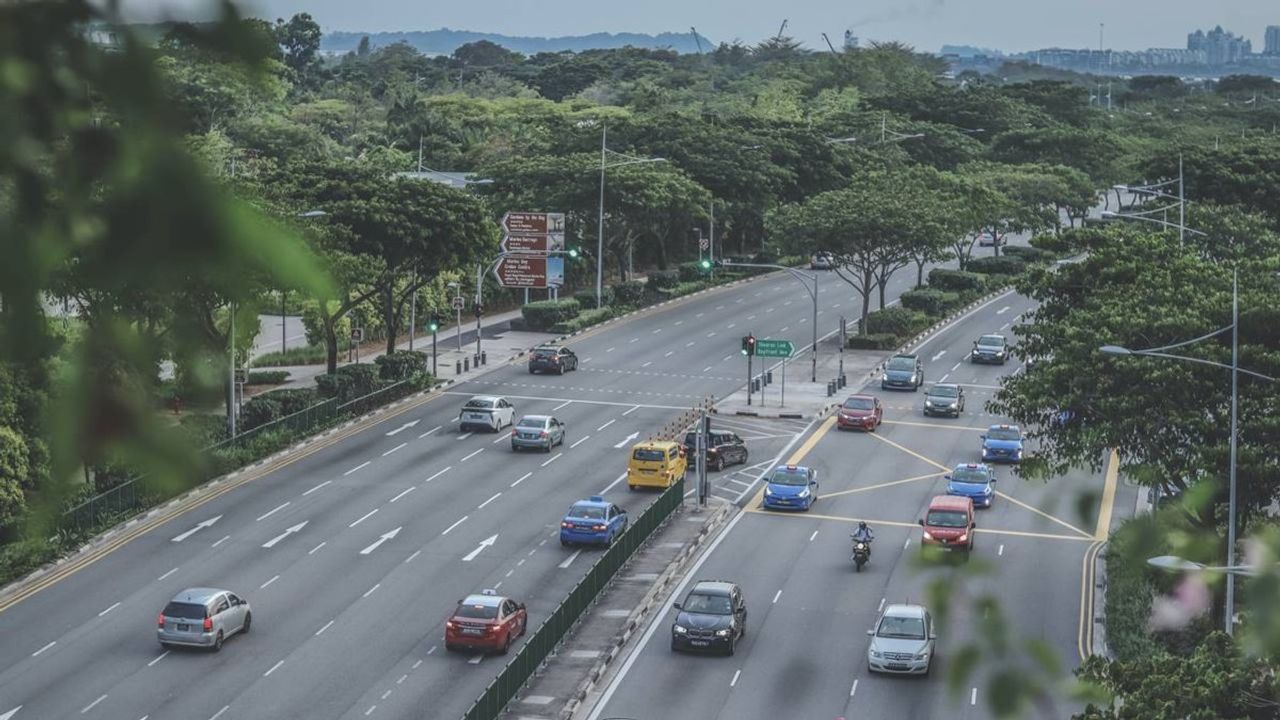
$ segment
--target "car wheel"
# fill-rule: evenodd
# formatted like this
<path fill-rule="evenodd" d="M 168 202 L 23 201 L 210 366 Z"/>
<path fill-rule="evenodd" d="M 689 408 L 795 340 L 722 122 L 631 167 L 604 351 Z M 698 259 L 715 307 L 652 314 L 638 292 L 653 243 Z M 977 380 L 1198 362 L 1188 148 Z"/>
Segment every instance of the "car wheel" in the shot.
<path fill-rule="evenodd" d="M 547 444 L 543 447 L 544 453 L 550 453 L 552 449 L 553 445 L 552 441 L 548 440 Z"/>
<path fill-rule="evenodd" d="M 252 613 L 247 613 L 244 620 L 241 630 L 241 632 L 246 634 L 250 631 L 252 619 Z"/>
<path fill-rule="evenodd" d="M 740 464 L 746 465 L 748 461 L 748 454 L 744 449 L 740 462 Z"/>
<path fill-rule="evenodd" d="M 677 643 L 674 637 L 671 641 L 670 648 L 672 652 L 678 652 L 679 648 Z"/>
<path fill-rule="evenodd" d="M 726 652 L 726 656 L 734 656 L 736 651 L 737 638 L 731 638 Z"/>
<path fill-rule="evenodd" d="M 446 642 L 445 645 L 446 652 L 454 652 L 457 650 L 457 646 Z"/>
<path fill-rule="evenodd" d="M 224 640 L 223 631 L 219 630 L 215 638 L 214 644 L 212 647 L 212 652 L 218 652 L 222 649 Z"/>
<path fill-rule="evenodd" d="M 499 655 L 507 655 L 511 646 L 512 642 L 512 635 L 509 631 L 502 646 L 499 651 Z"/>
<path fill-rule="evenodd" d="M 565 372 L 565 367 L 564 365 L 560 365 L 557 370 L 557 374 L 562 376 Z"/>
<path fill-rule="evenodd" d="M 562 538 L 560 539 L 560 543 L 563 547 L 567 547 L 571 544 L 566 539 Z"/>
<path fill-rule="evenodd" d="M 532 375 L 532 374 L 536 374 L 536 372 L 533 368 L 529 368 L 528 372 Z"/>
<path fill-rule="evenodd" d="M 725 467 L 725 462 L 723 456 L 718 457 L 715 465 L 715 471 L 723 471 Z"/>
<path fill-rule="evenodd" d="M 633 485 L 628 485 L 629 490 L 633 492 L 637 490 L 637 486 Z"/>
<path fill-rule="evenodd" d="M 159 643 L 163 650 L 170 650 L 173 648 L 172 647 L 169 643 L 162 641 Z"/>

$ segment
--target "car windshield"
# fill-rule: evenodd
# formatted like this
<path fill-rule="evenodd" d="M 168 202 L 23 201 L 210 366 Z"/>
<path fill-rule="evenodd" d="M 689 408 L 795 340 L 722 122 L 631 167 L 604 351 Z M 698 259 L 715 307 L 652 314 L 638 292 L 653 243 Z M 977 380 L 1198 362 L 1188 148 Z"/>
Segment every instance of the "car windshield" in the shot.
<path fill-rule="evenodd" d="M 913 371 L 916 367 L 914 359 L 909 357 L 894 357 L 889 362 L 887 366 L 887 370 L 902 371 Z"/>
<path fill-rule="evenodd" d="M 493 400 L 487 399 L 473 399 L 468 401 L 464 407 L 469 410 L 483 410 L 492 409 L 495 404 Z"/>
<path fill-rule="evenodd" d="M 967 526 L 967 517 L 964 512 L 956 510 L 933 510 L 928 513 L 926 520 L 926 525 L 934 527 L 955 528 L 962 528 Z"/>
<path fill-rule="evenodd" d="M 989 439 L 1007 441 L 1016 441 L 1021 439 L 1020 431 L 1012 428 L 991 428 L 987 434 Z"/>
<path fill-rule="evenodd" d="M 726 596 L 720 595 L 694 594 L 689 595 L 682 607 L 684 611 L 692 613 L 713 614 L 726 615 L 731 614 L 731 606 L 730 599 Z"/>
<path fill-rule="evenodd" d="M 770 478 L 769 483 L 773 484 L 793 486 L 803 486 L 808 484 L 808 474 L 806 470 L 799 468 L 784 468 L 777 468 Z"/>
<path fill-rule="evenodd" d="M 954 386 L 936 386 L 930 391 L 930 395 L 937 397 L 952 398 L 958 397 L 958 389 Z"/>
<path fill-rule="evenodd" d="M 633 451 L 633 459 L 639 461 L 644 461 L 648 462 L 661 461 L 665 458 L 665 454 L 663 450 L 651 448 L 640 448 Z"/>
<path fill-rule="evenodd" d="M 204 605 L 191 603 L 175 602 L 169 602 L 163 610 L 163 615 L 167 617 L 187 619 L 203 620 L 206 615 L 206 609 Z"/>
<path fill-rule="evenodd" d="M 997 336 L 982 336 L 977 342 L 978 346 L 999 348 L 1004 346 L 1004 338 Z"/>
<path fill-rule="evenodd" d="M 605 519 L 605 509 L 601 507 L 588 505 L 579 505 L 572 506 L 569 513 L 570 517 L 586 519 Z"/>
<path fill-rule="evenodd" d="M 986 472 L 982 470 L 974 468 L 961 468 L 954 471 L 952 477 L 953 481 L 963 483 L 987 483 L 989 478 Z"/>
<path fill-rule="evenodd" d="M 911 617 L 900 617 L 886 616 L 881 621 L 877 636 L 887 638 L 916 639 L 925 640 L 924 623 L 923 618 Z"/>
<path fill-rule="evenodd" d="M 874 401 L 869 398 L 849 398 L 844 404 L 844 409 L 863 410 L 870 410 L 874 408 Z"/>
<path fill-rule="evenodd" d="M 494 619 L 498 617 L 498 607 L 495 605 L 473 605 L 461 604 L 455 613 L 456 617 L 483 619 Z"/>
<path fill-rule="evenodd" d="M 542 417 L 524 417 L 518 422 L 518 427 L 535 428 L 541 429 L 545 427 L 546 423 L 546 418 Z"/>

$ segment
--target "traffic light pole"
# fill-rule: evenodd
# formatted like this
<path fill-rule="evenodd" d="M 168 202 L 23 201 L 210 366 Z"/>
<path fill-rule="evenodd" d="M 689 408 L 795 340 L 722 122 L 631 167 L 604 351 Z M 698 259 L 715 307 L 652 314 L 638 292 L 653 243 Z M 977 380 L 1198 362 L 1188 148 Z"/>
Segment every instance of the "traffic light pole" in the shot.
<path fill-rule="evenodd" d="M 818 277 L 816 273 L 805 273 L 794 268 L 773 264 L 741 263 L 725 260 L 721 262 L 724 267 L 751 267 L 784 270 L 790 273 L 796 280 L 800 282 L 811 297 L 813 306 L 812 343 L 811 374 L 811 382 L 816 382 L 816 369 L 818 349 L 817 345 L 818 339 Z M 809 287 L 809 281 L 814 287 Z"/>
<path fill-rule="evenodd" d="M 752 355 L 748 353 L 747 358 L 747 403 L 749 407 L 752 403 Z"/>

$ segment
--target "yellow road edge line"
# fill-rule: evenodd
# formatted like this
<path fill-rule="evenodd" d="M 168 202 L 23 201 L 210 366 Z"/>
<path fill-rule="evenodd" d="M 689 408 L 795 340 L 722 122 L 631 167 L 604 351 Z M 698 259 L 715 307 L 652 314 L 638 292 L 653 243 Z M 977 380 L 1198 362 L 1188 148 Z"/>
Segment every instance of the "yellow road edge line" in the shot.
<path fill-rule="evenodd" d="M 820 494 L 820 499 L 842 496 L 862 492 L 934 478 L 944 475 L 941 471 L 929 474 L 868 486 L 828 493 L 824 493 Z"/>
<path fill-rule="evenodd" d="M 801 446 L 794 451 L 784 464 L 791 465 L 800 463 L 816 445 L 835 425 L 837 418 L 833 416 L 826 419 Z M 746 509 L 758 507 L 762 504 L 763 496 L 768 483 L 765 481 L 745 506 Z"/>
<path fill-rule="evenodd" d="M 930 459 L 919 453 L 884 437 L 877 433 L 869 433 L 870 436 L 880 441 L 890 445 L 937 468 L 944 473 L 952 469 Z"/>
<path fill-rule="evenodd" d="M 1108 537 L 1117 487 L 1119 460 L 1118 452 L 1114 448 L 1110 454 L 1108 466 L 1105 475 L 1104 489 L 1099 511 L 1096 528 L 1093 537 L 1098 540 L 1104 540 Z"/>
<path fill-rule="evenodd" d="M 1023 508 L 1031 511 L 1051 521 L 1059 524 L 1075 532 L 1079 533 L 1081 537 L 1094 540 L 1094 536 L 1076 527 L 1069 523 L 1035 507 L 1006 494 L 1000 491 L 996 491 L 996 495 Z"/>
<path fill-rule="evenodd" d="M 832 515 L 808 512 L 792 512 L 767 510 L 757 507 L 743 508 L 745 512 L 774 517 L 785 518 L 819 520 L 828 520 L 852 523 L 862 521 L 875 525 L 914 528 L 919 527 L 918 523 Z M 1059 540 L 1064 540 L 1076 542 L 1094 542 L 1092 538 L 1058 534 L 988 528 L 977 528 L 976 532 L 984 534 L 1002 535 L 1040 539 Z"/>
<path fill-rule="evenodd" d="M 120 548 L 156 528 L 201 507 L 233 490 L 253 481 L 269 476 L 281 469 L 381 423 L 427 404 L 441 397 L 441 392 L 434 392 L 415 402 L 409 402 L 365 423 L 356 423 L 332 436 L 298 452 L 289 454 L 271 463 L 227 482 L 187 504 L 183 503 L 148 520 L 142 521 L 100 546 L 89 551 L 84 556 L 69 561 L 0 602 L 0 613 L 41 592 L 110 555 Z M 213 482 L 216 478 L 192 489 L 197 490 Z"/>
<path fill-rule="evenodd" d="M 882 424 L 898 425 L 902 425 L 963 431 L 983 432 L 988 428 L 954 425 L 947 425 L 932 423 L 909 421 L 904 421 L 884 420 Z"/>

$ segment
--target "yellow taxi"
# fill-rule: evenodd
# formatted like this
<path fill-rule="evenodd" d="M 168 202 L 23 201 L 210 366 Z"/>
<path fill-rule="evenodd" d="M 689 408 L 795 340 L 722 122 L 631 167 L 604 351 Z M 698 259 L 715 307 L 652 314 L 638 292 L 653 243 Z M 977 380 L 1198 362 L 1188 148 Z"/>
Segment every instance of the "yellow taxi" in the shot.
<path fill-rule="evenodd" d="M 630 490 L 636 490 L 641 487 L 648 487 L 664 489 L 670 487 L 678 478 L 682 478 L 686 472 L 687 464 L 685 449 L 681 444 L 672 441 L 652 440 L 638 443 L 632 447 L 628 464 L 627 479 Z"/>

